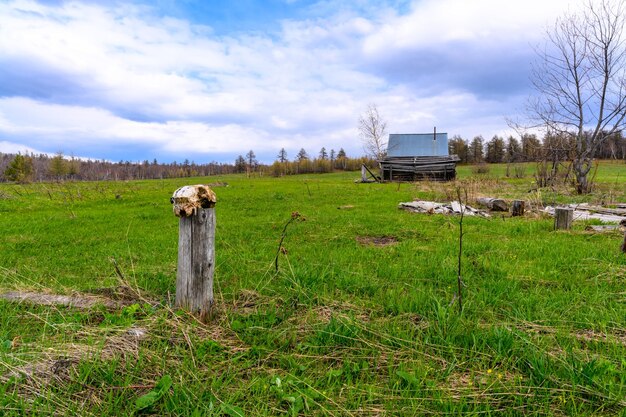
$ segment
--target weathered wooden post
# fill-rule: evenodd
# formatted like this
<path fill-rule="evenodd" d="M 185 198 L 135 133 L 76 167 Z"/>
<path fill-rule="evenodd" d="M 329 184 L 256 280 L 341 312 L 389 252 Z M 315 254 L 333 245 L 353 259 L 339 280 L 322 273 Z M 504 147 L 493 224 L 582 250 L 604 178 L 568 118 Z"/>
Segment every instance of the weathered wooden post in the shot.
<path fill-rule="evenodd" d="M 511 215 L 514 217 L 517 216 L 522 216 L 524 215 L 525 207 L 525 201 L 521 200 L 514 200 L 512 203 Z"/>
<path fill-rule="evenodd" d="M 571 208 L 560 207 L 555 209 L 555 219 L 554 230 L 570 230 L 573 220 L 573 216 L 574 210 Z"/>
<path fill-rule="evenodd" d="M 362 164 L 361 169 L 361 182 L 363 183 L 367 182 L 367 179 L 366 168 L 364 164 Z"/>
<path fill-rule="evenodd" d="M 216 195 L 207 185 L 195 185 L 181 187 L 175 191 L 171 199 L 175 215 L 180 217 L 179 228 L 179 239 L 175 306 L 186 310 L 198 315 L 202 321 L 206 321 L 210 314 L 213 303 L 213 278 L 215 263 L 215 252 L 214 248 L 215 234 L 215 211 Z"/>
<path fill-rule="evenodd" d="M 619 231 L 623 232 L 624 236 L 623 241 L 620 247 L 621 252 L 625 254 L 626 254 L 626 219 L 624 219 L 620 221 L 618 228 Z"/>

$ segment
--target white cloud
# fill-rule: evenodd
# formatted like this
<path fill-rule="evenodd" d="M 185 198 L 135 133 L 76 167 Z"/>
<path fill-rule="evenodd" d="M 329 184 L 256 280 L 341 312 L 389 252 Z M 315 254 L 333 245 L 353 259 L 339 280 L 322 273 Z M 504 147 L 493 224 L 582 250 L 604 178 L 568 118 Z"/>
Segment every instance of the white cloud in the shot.
<path fill-rule="evenodd" d="M 544 28 L 571 5 L 572 0 L 537 0 L 515 1 L 489 0 L 423 0 L 414 2 L 411 12 L 403 16 L 395 16 L 375 30 L 364 42 L 364 52 L 369 55 L 376 55 L 390 50 L 420 47 L 442 47 L 451 42 L 464 42 L 479 43 L 483 45 L 517 42 L 530 42 L 543 36 Z"/>
<path fill-rule="evenodd" d="M 0 141 L 0 153 L 15 154 L 19 153 L 26 154 L 34 153 L 35 154 L 41 154 L 42 152 L 30 147 L 24 145 L 19 143 L 15 143 L 6 141 Z"/>
<path fill-rule="evenodd" d="M 29 0 L 0 2 L 0 74 L 11 80 L 0 88 L 0 138 L 7 143 L 19 143 L 47 151 L 63 150 L 80 154 L 87 148 L 101 153 L 104 145 L 133 148 L 137 159 L 152 159 L 151 153 L 237 154 L 252 149 L 272 155 L 283 146 L 294 153 L 303 146 L 312 154 L 322 146 L 360 152 L 361 147 L 356 138 L 356 120 L 367 104 L 376 102 L 394 132 L 430 130 L 434 124 L 450 133 L 490 135 L 504 128 L 503 112 L 512 111 L 520 92 L 503 91 L 500 99 L 480 96 L 485 83 L 497 91 L 511 76 L 520 59 L 526 59 L 529 43 L 540 35 L 542 26 L 565 9 L 569 1 L 427 0 L 416 1 L 404 16 L 386 7 L 377 15 L 360 16 L 344 9 L 323 19 L 284 21 L 281 32 L 266 36 L 258 33 L 218 36 L 208 27 L 169 17 L 161 17 L 150 8 L 130 4 L 114 7 L 68 1 L 59 6 L 48 6 Z M 424 50 L 443 51 L 435 57 L 435 65 L 421 63 Z M 506 52 L 513 55 L 524 50 L 513 64 L 506 61 Z M 489 68 L 482 68 L 480 60 L 489 61 Z M 478 52 L 480 57 L 464 55 Z"/>

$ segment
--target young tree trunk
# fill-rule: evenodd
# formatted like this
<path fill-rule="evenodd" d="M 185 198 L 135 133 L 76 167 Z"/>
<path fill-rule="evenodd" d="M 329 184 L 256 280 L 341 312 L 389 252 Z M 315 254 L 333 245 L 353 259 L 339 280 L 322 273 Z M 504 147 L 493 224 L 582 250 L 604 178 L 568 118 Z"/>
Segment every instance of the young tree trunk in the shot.
<path fill-rule="evenodd" d="M 576 190 L 578 194 L 586 194 L 590 192 L 592 184 L 588 181 L 588 174 L 591 169 L 592 163 L 588 158 L 578 158 L 573 161 L 573 168 L 576 179 Z"/>

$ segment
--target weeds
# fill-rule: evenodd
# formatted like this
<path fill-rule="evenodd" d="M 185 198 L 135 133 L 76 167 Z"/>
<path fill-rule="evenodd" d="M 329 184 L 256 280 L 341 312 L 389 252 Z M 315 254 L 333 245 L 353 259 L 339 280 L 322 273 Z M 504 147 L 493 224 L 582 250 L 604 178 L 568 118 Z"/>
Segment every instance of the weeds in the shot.
<path fill-rule="evenodd" d="M 527 216 L 498 221 L 464 217 L 462 247 L 455 221 L 442 216 L 412 215 L 396 209 L 397 202 L 418 198 L 460 199 L 455 189 L 467 189 L 467 200 L 483 195 L 530 200 L 539 205 L 545 200 L 570 198 L 541 188 L 529 196 L 530 179 L 504 178 L 505 166 L 492 166 L 489 177 L 471 177 L 469 167 L 459 167 L 459 181 L 451 184 L 420 183 L 409 186 L 376 184 L 356 188 L 349 173 L 315 176 L 325 198 L 309 198 L 299 177 L 273 179 L 236 176 L 225 178 L 230 186 L 221 189 L 216 240 L 216 318 L 208 325 L 168 306 L 175 283 L 177 229 L 167 197 L 182 184 L 177 180 L 118 183 L 72 183 L 74 220 L 67 219 L 64 199 L 48 184 L 53 199 L 37 184 L 0 187 L 11 199 L 0 198 L 0 287 L 11 291 L 105 298 L 116 302 L 111 305 L 79 306 L 0 300 L 0 408 L 5 415 L 159 415 L 222 416 L 327 415 L 331 416 L 456 414 L 479 415 L 617 415 L 625 411 L 624 275 L 626 258 L 616 255 L 616 234 L 588 235 L 577 224 L 569 235 L 550 233 L 552 221 Z M 597 176 L 598 190 L 612 186 L 612 200 L 623 201 L 625 190 L 615 185 L 615 177 L 624 175 L 624 165 L 600 165 Z M 276 235 L 282 231 L 278 257 L 289 233 L 289 254 L 277 272 L 267 257 L 277 251 Z M 294 230 L 277 214 L 296 206 L 308 215 Z M 458 292 L 459 276 L 473 285 L 463 288 L 462 315 L 448 302 Z M 393 245 L 360 244 L 359 237 L 378 239 L 396 237 Z M 462 275 L 457 266 L 462 252 Z"/>

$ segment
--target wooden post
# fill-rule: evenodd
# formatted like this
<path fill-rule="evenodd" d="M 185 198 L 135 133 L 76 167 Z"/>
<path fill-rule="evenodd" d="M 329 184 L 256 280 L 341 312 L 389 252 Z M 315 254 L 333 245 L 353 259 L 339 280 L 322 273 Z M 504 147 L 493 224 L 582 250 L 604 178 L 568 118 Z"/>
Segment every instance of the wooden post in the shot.
<path fill-rule="evenodd" d="M 215 264 L 215 208 L 216 196 L 207 186 L 203 185 L 181 187 L 175 192 L 171 200 L 174 205 L 174 213 L 180 217 L 179 228 L 179 239 L 175 306 L 186 310 L 199 316 L 202 321 L 206 321 L 210 315 L 213 302 L 213 279 Z"/>
<path fill-rule="evenodd" d="M 623 232 L 624 234 L 624 238 L 622 244 L 620 248 L 623 253 L 626 254 L 626 219 L 622 220 L 621 220 L 619 224 L 619 230 Z"/>
<path fill-rule="evenodd" d="M 525 201 L 521 200 L 514 200 L 512 203 L 511 215 L 514 216 L 522 216 L 524 215 L 525 205 Z"/>
<path fill-rule="evenodd" d="M 362 164 L 361 169 L 361 182 L 365 182 L 367 181 L 366 168 L 364 164 Z"/>
<path fill-rule="evenodd" d="M 555 224 L 554 226 L 555 230 L 570 230 L 573 219 L 574 210 L 570 208 L 555 208 Z"/>

